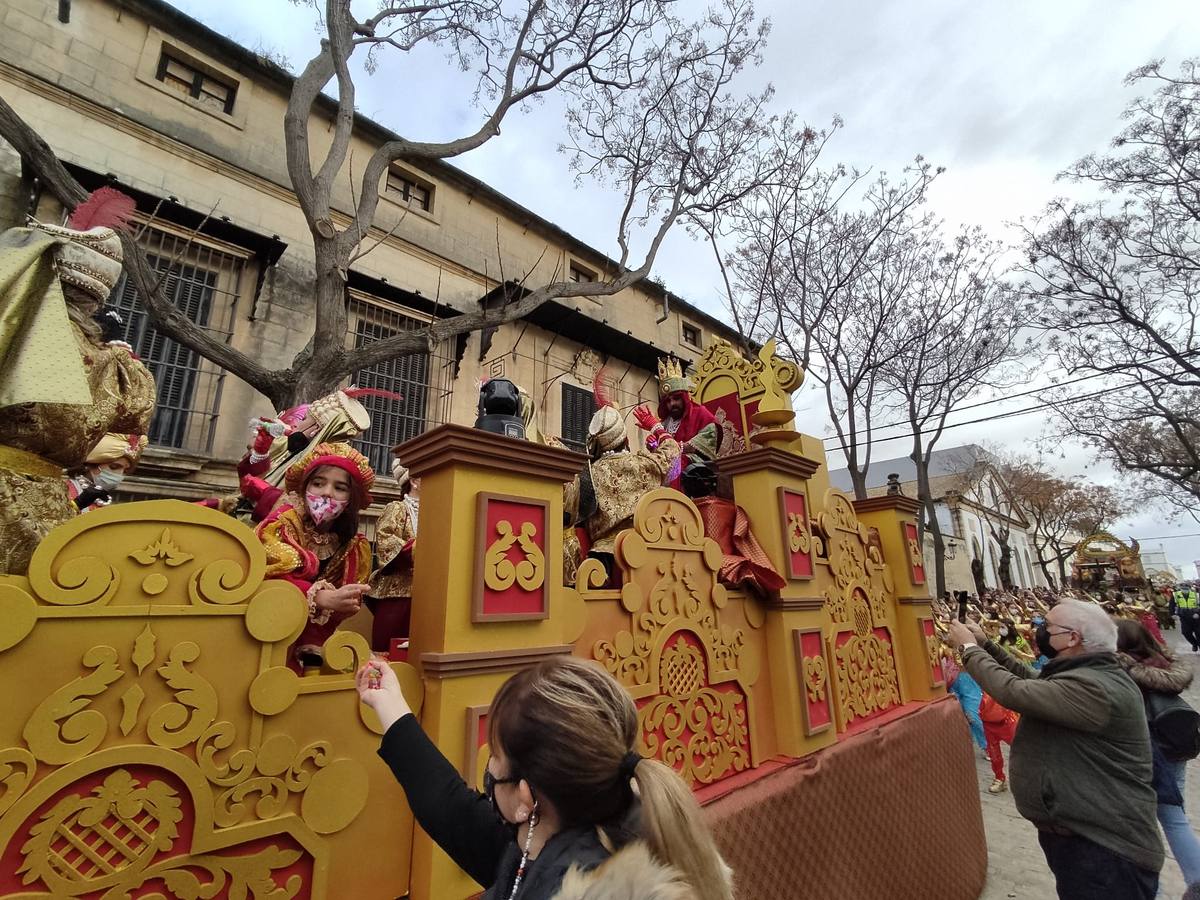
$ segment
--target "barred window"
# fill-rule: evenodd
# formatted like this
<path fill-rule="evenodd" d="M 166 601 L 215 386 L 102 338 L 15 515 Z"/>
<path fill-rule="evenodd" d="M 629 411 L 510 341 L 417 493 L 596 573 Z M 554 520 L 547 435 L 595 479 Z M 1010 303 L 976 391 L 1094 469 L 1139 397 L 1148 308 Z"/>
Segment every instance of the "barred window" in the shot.
<path fill-rule="evenodd" d="M 393 460 L 392 447 L 421 434 L 430 427 L 445 422 L 448 415 L 453 363 L 438 346 L 433 353 L 423 352 L 393 359 L 356 372 L 352 379 L 356 387 L 378 389 L 400 394 L 404 400 L 398 401 L 385 397 L 364 396 L 359 399 L 371 417 L 371 427 L 355 443 L 379 475 L 388 475 Z M 355 349 L 402 332 L 424 328 L 428 322 L 418 314 L 382 300 L 352 291 L 348 309 L 351 347 Z"/>
<path fill-rule="evenodd" d="M 561 439 L 568 447 L 581 452 L 585 451 L 589 424 L 595 411 L 594 397 L 591 391 L 568 384 L 563 384 L 561 401 L 562 411 Z"/>
<path fill-rule="evenodd" d="M 110 299 L 125 320 L 120 338 L 130 344 L 156 378 L 157 402 L 148 437 L 151 444 L 200 452 L 211 452 L 225 371 L 164 335 L 155 327 L 129 278 L 124 275 Z M 192 321 L 211 334 L 227 342 L 231 336 L 238 293 L 247 254 L 226 252 L 209 243 L 155 228 L 146 228 L 140 240 L 151 266 L 162 280 L 161 289 L 165 297 Z"/>

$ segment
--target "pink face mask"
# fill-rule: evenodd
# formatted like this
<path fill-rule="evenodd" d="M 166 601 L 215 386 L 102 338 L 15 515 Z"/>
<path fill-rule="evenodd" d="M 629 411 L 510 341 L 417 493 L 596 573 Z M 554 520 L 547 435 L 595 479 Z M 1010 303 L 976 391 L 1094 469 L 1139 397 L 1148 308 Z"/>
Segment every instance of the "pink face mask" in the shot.
<path fill-rule="evenodd" d="M 306 493 L 306 503 L 309 514 L 315 523 L 319 525 L 337 518 L 346 508 L 348 501 L 311 493 Z"/>

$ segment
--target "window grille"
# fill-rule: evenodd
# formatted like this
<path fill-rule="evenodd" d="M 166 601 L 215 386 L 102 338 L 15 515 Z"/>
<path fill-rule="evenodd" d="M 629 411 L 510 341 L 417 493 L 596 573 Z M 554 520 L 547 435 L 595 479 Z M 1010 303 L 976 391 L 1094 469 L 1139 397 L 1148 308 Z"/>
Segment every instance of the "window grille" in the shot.
<path fill-rule="evenodd" d="M 124 275 L 110 299 L 125 320 L 120 338 L 130 344 L 156 378 L 157 402 L 148 437 L 151 444 L 200 452 L 211 452 L 225 371 L 157 331 L 131 281 Z M 161 289 L 165 297 L 190 320 L 211 334 L 227 342 L 231 336 L 238 291 L 245 262 L 243 258 L 168 232 L 146 227 L 139 241 L 153 270 L 163 279 Z"/>
<path fill-rule="evenodd" d="M 421 434 L 429 428 L 447 422 L 454 362 L 444 351 L 444 345 L 438 345 L 433 352 L 424 352 L 393 359 L 356 372 L 352 379 L 355 387 L 380 389 L 400 394 L 405 399 L 398 401 L 384 397 L 363 396 L 359 399 L 371 417 L 371 428 L 355 442 L 379 475 L 389 475 L 393 459 L 392 447 Z M 399 333 L 424 328 L 427 322 L 413 314 L 379 299 L 354 295 L 349 302 L 349 330 L 354 350 Z"/>
<path fill-rule="evenodd" d="M 201 69 L 164 45 L 161 50 L 156 75 L 157 80 L 203 104 L 228 114 L 232 112 L 237 92 L 237 84 L 217 77 Z"/>
<path fill-rule="evenodd" d="M 691 323 L 684 321 L 681 326 L 682 339 L 684 343 L 696 348 L 701 348 L 701 331 L 699 327 Z"/>
<path fill-rule="evenodd" d="M 562 411 L 561 438 L 564 444 L 570 448 L 585 453 L 589 423 L 595 412 L 594 396 L 591 391 L 568 384 L 563 384 L 561 401 Z"/>

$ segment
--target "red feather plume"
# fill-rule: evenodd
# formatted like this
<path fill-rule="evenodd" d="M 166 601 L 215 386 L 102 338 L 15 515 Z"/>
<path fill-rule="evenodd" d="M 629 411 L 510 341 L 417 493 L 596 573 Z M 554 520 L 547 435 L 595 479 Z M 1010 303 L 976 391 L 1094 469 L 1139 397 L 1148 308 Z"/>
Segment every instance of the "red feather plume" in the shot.
<path fill-rule="evenodd" d="M 608 380 L 608 366 L 601 366 L 594 376 L 593 383 L 593 391 L 595 404 L 597 409 L 602 409 L 612 404 L 612 387 Z"/>
<path fill-rule="evenodd" d="M 132 197 L 110 187 L 101 187 L 94 191 L 80 204 L 75 208 L 67 222 L 67 228 L 84 231 L 97 227 L 107 227 L 115 229 L 124 229 L 136 209 L 136 203 Z"/>
<path fill-rule="evenodd" d="M 350 388 L 343 391 L 347 396 L 356 399 L 363 396 L 371 396 L 387 398 L 396 401 L 403 401 L 403 396 L 398 393 L 381 389 L 363 388 Z"/>

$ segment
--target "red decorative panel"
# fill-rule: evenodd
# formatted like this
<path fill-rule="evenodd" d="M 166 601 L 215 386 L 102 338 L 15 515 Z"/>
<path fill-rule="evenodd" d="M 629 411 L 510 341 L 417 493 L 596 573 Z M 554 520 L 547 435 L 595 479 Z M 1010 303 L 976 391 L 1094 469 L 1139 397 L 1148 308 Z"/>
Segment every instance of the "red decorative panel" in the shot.
<path fill-rule="evenodd" d="M 740 403 L 737 393 L 731 393 L 723 396 L 707 400 L 703 405 L 715 415 L 719 410 L 723 410 L 729 423 L 739 435 L 745 436 L 745 424 Z"/>
<path fill-rule="evenodd" d="M 482 493 L 478 495 L 475 587 L 472 621 L 479 622 L 546 618 L 549 614 L 547 572 L 548 504 L 544 501 Z"/>
<path fill-rule="evenodd" d="M 922 639 L 921 646 L 925 649 L 928 661 L 930 676 L 930 687 L 944 686 L 944 674 L 939 653 L 939 642 L 933 620 L 929 618 L 920 618 L 918 622 Z"/>
<path fill-rule="evenodd" d="M 925 564 L 917 527 L 915 523 L 906 521 L 901 524 L 903 541 L 907 556 L 907 563 L 909 567 L 912 584 L 917 585 L 924 585 L 926 580 Z"/>
<path fill-rule="evenodd" d="M 229 845 L 208 833 L 196 834 L 196 817 L 191 794 L 185 784 L 171 772 L 144 764 L 125 764 L 93 772 L 60 789 L 44 801 L 17 827 L 0 856 L 0 896 L 12 893 L 93 898 L 117 893 L 121 896 L 178 896 L 167 886 L 193 880 L 205 897 L 246 896 L 247 879 L 255 880 L 255 890 L 264 896 L 273 887 L 280 896 L 313 897 L 313 857 L 290 835 L 283 832 Z M 190 853 L 202 846 L 203 866 L 189 865 Z"/>
<path fill-rule="evenodd" d="M 736 680 L 712 683 L 704 646 L 694 632 L 682 630 L 674 633 L 664 642 L 659 668 L 661 683 L 660 693 L 637 700 L 640 748 L 647 757 L 655 758 L 675 768 L 689 784 L 710 784 L 749 768 L 751 759 L 747 694 Z"/>
<path fill-rule="evenodd" d="M 812 542 L 807 505 L 807 499 L 804 493 L 781 487 L 777 490 L 782 526 L 782 536 L 786 575 L 792 579 L 812 579 L 814 572 L 812 553 Z"/>
<path fill-rule="evenodd" d="M 834 721 L 830 693 L 832 686 L 828 656 L 825 649 L 821 628 L 795 629 L 793 633 L 798 682 L 800 687 L 802 717 L 805 735 L 810 736 L 828 730 Z"/>

